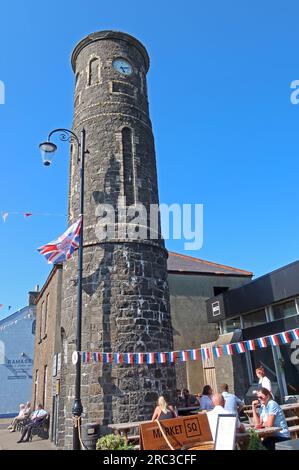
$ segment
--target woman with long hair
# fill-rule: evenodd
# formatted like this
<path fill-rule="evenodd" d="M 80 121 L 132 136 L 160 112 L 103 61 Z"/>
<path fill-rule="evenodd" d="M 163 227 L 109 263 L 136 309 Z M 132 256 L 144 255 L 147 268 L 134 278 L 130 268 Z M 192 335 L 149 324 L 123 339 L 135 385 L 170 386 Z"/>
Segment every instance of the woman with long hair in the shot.
<path fill-rule="evenodd" d="M 174 418 L 176 417 L 176 414 L 172 406 L 168 405 L 164 397 L 160 396 L 158 400 L 157 405 L 154 412 L 152 417 L 152 421 L 158 420 L 159 421 Z"/>
<path fill-rule="evenodd" d="M 271 392 L 266 388 L 261 388 L 257 393 L 258 399 L 252 402 L 252 407 L 254 423 L 257 428 L 266 427 L 276 427 L 281 429 L 269 437 L 266 437 L 263 441 L 263 445 L 269 450 L 275 450 L 275 443 L 291 439 L 290 438 L 290 434 L 286 420 L 283 411 L 279 405 L 273 400 Z M 261 405 L 259 415 L 256 409 L 259 404 Z"/>

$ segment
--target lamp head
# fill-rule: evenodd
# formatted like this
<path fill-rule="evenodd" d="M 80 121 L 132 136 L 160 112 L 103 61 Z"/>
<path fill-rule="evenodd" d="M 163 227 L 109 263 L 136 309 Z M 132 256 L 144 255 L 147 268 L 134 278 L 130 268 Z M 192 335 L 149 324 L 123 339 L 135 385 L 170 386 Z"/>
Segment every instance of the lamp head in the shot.
<path fill-rule="evenodd" d="M 52 162 L 53 157 L 57 149 L 57 146 L 53 143 L 49 141 L 48 141 L 41 143 L 39 146 L 41 152 L 43 164 L 46 166 L 50 166 Z"/>

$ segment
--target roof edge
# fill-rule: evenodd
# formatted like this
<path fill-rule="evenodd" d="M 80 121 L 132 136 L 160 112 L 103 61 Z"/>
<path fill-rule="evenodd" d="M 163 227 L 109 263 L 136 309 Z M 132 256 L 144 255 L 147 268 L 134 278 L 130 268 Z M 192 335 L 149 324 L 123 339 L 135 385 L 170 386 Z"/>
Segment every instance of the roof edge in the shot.
<path fill-rule="evenodd" d="M 183 258 L 192 260 L 195 262 L 204 263 L 209 265 L 212 266 L 224 269 L 235 271 L 236 273 L 237 274 L 245 276 L 253 276 L 253 272 L 236 268 L 230 266 L 224 265 L 193 257 L 179 253 L 169 251 L 169 254 Z M 224 273 L 218 273 L 221 274 L 226 274 Z"/>

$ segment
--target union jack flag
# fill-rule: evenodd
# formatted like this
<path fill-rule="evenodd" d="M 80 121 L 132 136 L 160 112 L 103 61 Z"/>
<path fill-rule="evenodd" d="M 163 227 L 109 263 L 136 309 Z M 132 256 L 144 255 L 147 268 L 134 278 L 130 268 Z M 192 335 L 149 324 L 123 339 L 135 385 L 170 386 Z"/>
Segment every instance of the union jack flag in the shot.
<path fill-rule="evenodd" d="M 71 258 L 72 254 L 79 248 L 80 235 L 82 223 L 82 216 L 77 221 L 66 230 L 58 239 L 51 242 L 39 248 L 38 250 L 40 254 L 44 255 L 47 260 L 49 264 L 53 264 L 60 263 L 67 260 Z"/>

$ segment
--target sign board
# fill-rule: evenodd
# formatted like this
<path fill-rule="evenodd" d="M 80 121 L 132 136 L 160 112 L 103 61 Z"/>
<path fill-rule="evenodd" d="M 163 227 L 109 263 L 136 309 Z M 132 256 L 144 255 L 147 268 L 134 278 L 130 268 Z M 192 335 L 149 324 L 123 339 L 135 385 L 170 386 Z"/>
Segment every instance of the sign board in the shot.
<path fill-rule="evenodd" d="M 206 413 L 200 413 L 196 415 L 176 418 L 160 421 L 160 424 L 168 440 L 174 449 L 181 449 L 183 446 L 188 445 L 196 444 L 201 442 L 212 441 L 212 436 L 209 425 L 208 419 Z M 142 450 L 170 450 L 169 446 L 165 439 L 156 422 L 141 424 L 140 427 L 140 445 Z"/>
<path fill-rule="evenodd" d="M 59 373 L 61 369 L 61 353 L 58 353 L 57 356 L 57 373 Z"/>
<path fill-rule="evenodd" d="M 217 301 L 213 303 L 212 304 L 212 309 L 213 317 L 220 315 L 221 311 L 220 310 L 220 303 L 221 302 Z"/>
<path fill-rule="evenodd" d="M 57 355 L 56 353 L 53 357 L 53 361 L 52 376 L 55 377 L 56 377 L 57 373 Z"/>
<path fill-rule="evenodd" d="M 219 414 L 218 417 L 216 432 L 215 443 L 215 450 L 235 450 L 235 438 L 237 422 L 237 418 L 236 415 L 230 414 Z"/>
<path fill-rule="evenodd" d="M 60 391 L 60 380 L 58 379 L 54 379 L 53 381 L 52 392 L 52 396 L 56 396 L 59 395 Z"/>

